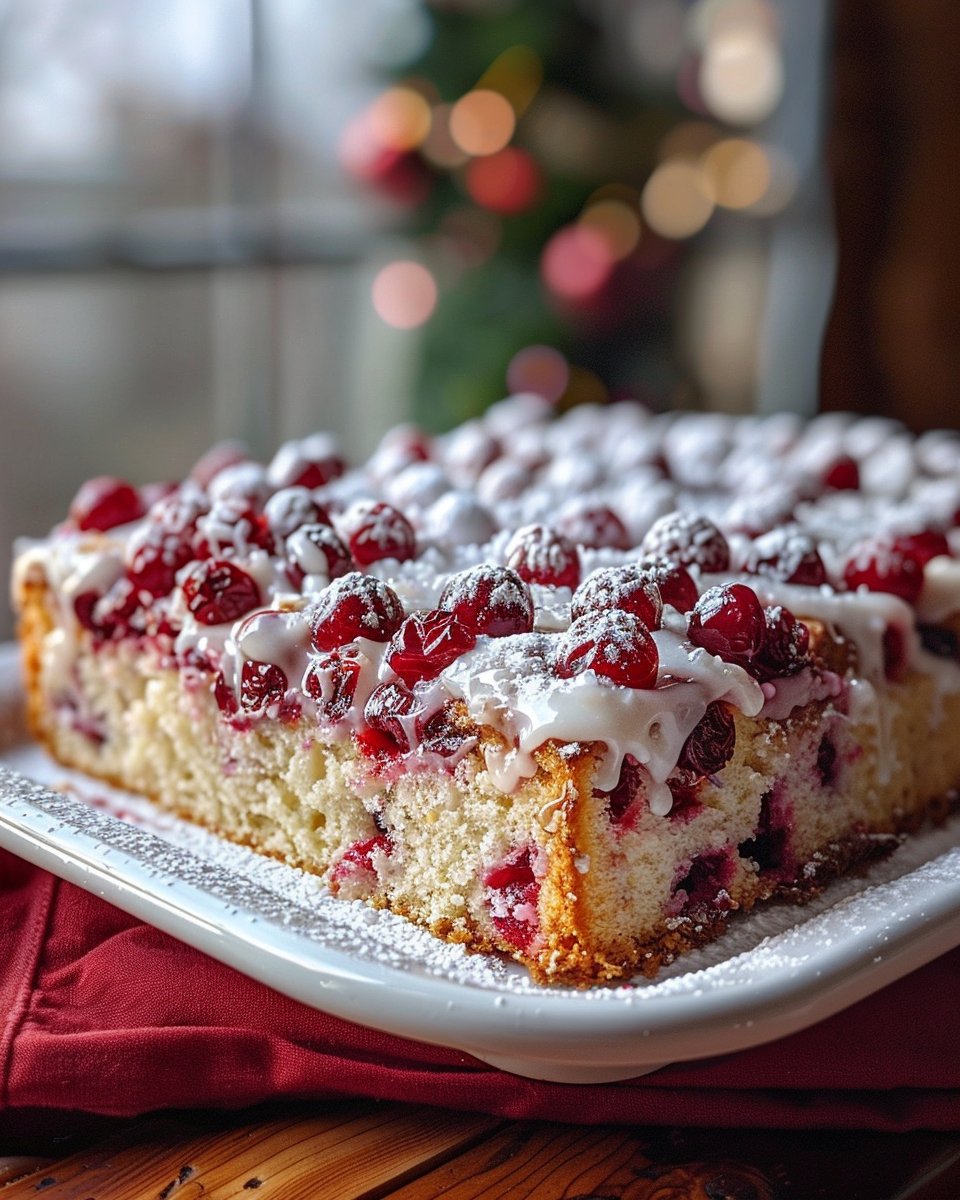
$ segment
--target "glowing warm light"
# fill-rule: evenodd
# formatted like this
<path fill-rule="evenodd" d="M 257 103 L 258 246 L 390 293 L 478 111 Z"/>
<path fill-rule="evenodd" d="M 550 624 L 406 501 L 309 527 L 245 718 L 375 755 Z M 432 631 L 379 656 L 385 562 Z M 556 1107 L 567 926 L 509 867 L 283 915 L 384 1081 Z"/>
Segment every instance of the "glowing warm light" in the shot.
<path fill-rule="evenodd" d="M 547 244 L 542 255 L 541 268 L 545 282 L 555 294 L 566 300 L 583 301 L 595 296 L 609 279 L 614 263 L 607 241 L 600 233 L 593 229 L 579 225 L 563 227 L 554 234 Z"/>
<path fill-rule="evenodd" d="M 732 124 L 747 125 L 759 123 L 771 114 L 779 102 L 783 89 L 783 68 L 779 49 L 769 36 L 756 28 L 738 28 L 711 39 L 705 50 L 699 72 L 699 90 L 704 102 L 717 117 Z"/>
<path fill-rule="evenodd" d="M 693 235 L 702 229 L 712 214 L 714 205 L 704 186 L 702 173 L 696 165 L 682 160 L 674 160 L 660 165 L 649 178 L 642 194 L 642 212 L 648 224 L 661 236 L 672 239 L 682 239 Z"/>
<path fill-rule="evenodd" d="M 450 114 L 449 129 L 454 142 L 467 154 L 477 156 L 494 154 L 505 147 L 512 137 L 516 123 L 516 116 L 510 102 L 498 92 L 482 89 L 475 89 L 456 102 Z"/>
<path fill-rule="evenodd" d="M 384 92 L 371 106 L 368 113 L 368 124 L 371 134 L 381 145 L 392 149 L 403 150 L 413 149 L 424 141 L 430 129 L 431 121 L 430 107 L 423 95 L 411 88 L 397 87 Z"/>
<path fill-rule="evenodd" d="M 754 142 L 745 139 L 731 138 L 716 143 L 704 156 L 702 162 L 704 177 L 709 191 L 717 205 L 731 209 L 745 209 L 757 204 L 767 192 L 771 181 L 770 161 L 764 150 Z"/>
<path fill-rule="evenodd" d="M 557 402 L 557 406 L 560 411 L 565 411 L 580 405 L 605 404 L 609 399 L 609 391 L 601 379 L 593 371 L 571 364 L 567 386 Z"/>
<path fill-rule="evenodd" d="M 499 93 L 508 100 L 516 115 L 522 115 L 537 93 L 543 79 L 543 65 L 538 55 L 527 46 L 517 45 L 509 48 L 497 57 L 477 83 L 477 89 L 488 90 Z"/>
<path fill-rule="evenodd" d="M 374 309 L 385 323 L 399 329 L 413 329 L 427 321 L 435 309 L 437 298 L 437 285 L 431 272 L 419 262 L 401 260 L 389 264 L 381 269 L 374 280 L 371 293 Z"/>
<path fill-rule="evenodd" d="M 518 352 L 509 363 L 506 374 L 507 387 L 512 394 L 531 392 L 542 396 L 551 401 L 557 401 L 567 387 L 570 373 L 569 365 L 563 354 L 554 348 L 544 345 L 531 345 Z"/>
<path fill-rule="evenodd" d="M 537 199 L 541 186 L 541 172 L 533 158 L 524 150 L 509 146 L 494 154 L 474 159 L 467 168 L 466 177 L 467 191 L 475 202 L 492 211 L 506 215 L 516 214 L 529 208 Z"/>
<path fill-rule="evenodd" d="M 470 158 L 456 143 L 450 133 L 449 122 L 452 106 L 448 104 L 438 104 L 432 109 L 430 129 L 420 148 L 421 152 L 425 158 L 436 166 L 445 169 L 452 169 L 463 165 Z"/>
<path fill-rule="evenodd" d="M 594 230 L 604 238 L 614 259 L 620 260 L 632 253 L 639 243 L 641 234 L 641 222 L 636 204 L 631 205 L 619 199 L 599 199 L 586 207 L 579 219 L 580 226 Z"/>

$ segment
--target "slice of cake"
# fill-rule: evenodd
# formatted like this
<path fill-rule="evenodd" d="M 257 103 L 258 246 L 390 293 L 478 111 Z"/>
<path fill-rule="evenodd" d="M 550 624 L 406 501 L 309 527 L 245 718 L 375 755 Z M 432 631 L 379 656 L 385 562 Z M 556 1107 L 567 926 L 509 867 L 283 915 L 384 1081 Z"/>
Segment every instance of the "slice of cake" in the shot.
<path fill-rule="evenodd" d="M 702 415 L 656 417 L 634 404 L 574 410 L 558 419 L 538 398 L 520 395 L 440 439 L 404 427 L 390 433 L 363 467 L 348 471 L 330 438 L 318 435 L 284 445 L 267 467 L 217 449 L 180 486 L 139 488 L 105 477 L 81 487 L 66 520 L 44 540 L 19 546 L 14 577 L 32 729 L 59 761 L 137 792 L 227 837 L 324 876 L 333 893 L 397 911 L 445 938 L 517 958 L 538 980 L 582 984 L 654 971 L 722 931 L 732 914 L 776 895 L 800 900 L 893 846 L 897 836 L 946 811 L 960 776 L 959 564 L 953 557 L 960 503 L 960 437 L 944 433 L 914 439 L 895 424 L 844 417 L 736 419 Z"/>

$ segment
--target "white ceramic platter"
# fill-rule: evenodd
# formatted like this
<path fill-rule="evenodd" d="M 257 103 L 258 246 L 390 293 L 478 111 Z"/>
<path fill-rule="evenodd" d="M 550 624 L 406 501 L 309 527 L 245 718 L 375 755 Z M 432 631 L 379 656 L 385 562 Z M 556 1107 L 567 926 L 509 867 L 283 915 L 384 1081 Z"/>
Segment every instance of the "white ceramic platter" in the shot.
<path fill-rule="evenodd" d="M 494 1066 L 532 1078 L 568 1083 L 594 1083 L 634 1077 L 669 1063 L 726 1053 L 782 1037 L 827 1017 L 960 944 L 960 815 L 942 828 L 913 837 L 863 879 L 842 881 L 805 908 L 776 905 L 732 922 L 727 936 L 648 981 L 581 991 L 538 987 L 521 968 L 446 945 L 400 918 L 328 896 L 318 880 L 158 812 L 147 801 L 81 779 L 51 762 L 23 733 L 16 654 L 7 646 L 0 649 L 0 845 L 63 877 L 259 981 L 318 1009 L 385 1032 L 463 1050 Z"/>

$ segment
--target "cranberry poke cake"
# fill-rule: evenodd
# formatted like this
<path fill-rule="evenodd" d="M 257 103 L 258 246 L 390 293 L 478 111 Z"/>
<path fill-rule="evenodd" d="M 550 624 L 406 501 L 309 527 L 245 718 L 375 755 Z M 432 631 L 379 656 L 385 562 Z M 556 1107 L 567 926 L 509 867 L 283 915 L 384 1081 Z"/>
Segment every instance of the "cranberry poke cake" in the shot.
<path fill-rule="evenodd" d="M 202 459 L 182 484 L 137 487 L 111 476 L 87 482 L 48 538 L 18 544 L 13 577 L 32 730 L 58 761 L 136 792 L 227 837 L 324 877 L 332 893 L 392 910 L 454 942 L 514 957 L 539 981 L 581 985 L 646 973 L 722 933 L 732 914 L 776 896 L 802 900 L 893 846 L 898 836 L 948 811 L 960 771 L 960 473 L 960 434 L 911 435 L 894 422 L 841 415 L 733 418 L 706 414 L 654 415 L 632 402 L 555 414 L 544 400 L 515 395 L 449 434 L 432 438 L 409 426 L 391 431 L 363 466 L 348 470 L 332 438 L 319 434 L 285 444 L 266 466 L 221 446 Z"/>

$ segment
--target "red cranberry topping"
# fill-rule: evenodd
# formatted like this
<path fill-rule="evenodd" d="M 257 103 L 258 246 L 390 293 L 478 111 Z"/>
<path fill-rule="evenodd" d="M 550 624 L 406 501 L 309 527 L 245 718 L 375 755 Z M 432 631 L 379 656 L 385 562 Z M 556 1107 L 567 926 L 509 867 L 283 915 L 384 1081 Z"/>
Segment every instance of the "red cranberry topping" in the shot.
<path fill-rule="evenodd" d="M 324 435 L 314 435 L 298 441 L 289 442 L 280 447 L 269 465 L 267 473 L 269 481 L 275 488 L 302 487 L 309 489 L 321 487 L 342 475 L 346 468 L 345 462 L 336 450 L 334 440 Z"/>
<path fill-rule="evenodd" d="M 97 628 L 94 618 L 94 609 L 101 596 L 97 591 L 86 591 L 75 595 L 73 603 L 73 607 L 76 618 L 81 626 L 91 632 L 96 632 Z"/>
<path fill-rule="evenodd" d="M 227 684 L 224 674 L 219 671 L 214 682 L 213 692 L 216 704 L 221 712 L 228 716 L 233 716 L 238 712 L 239 706 L 234 689 Z"/>
<path fill-rule="evenodd" d="M 580 584 L 573 596 L 571 614 L 574 620 L 592 613 L 611 610 L 619 610 L 632 613 L 644 623 L 648 630 L 660 629 L 663 605 L 659 587 L 651 581 L 636 566 L 629 565 L 621 567 L 610 567 L 597 569 Z"/>
<path fill-rule="evenodd" d="M 907 647 L 904 632 L 900 627 L 891 624 L 885 628 L 882 640 L 882 648 L 885 677 L 894 682 L 901 682 L 905 679 L 908 672 Z"/>
<path fill-rule="evenodd" d="M 809 534 L 795 529 L 787 530 L 772 530 L 754 541 L 747 552 L 744 568 L 748 573 L 762 575 L 798 585 L 817 587 L 827 582 L 827 572 L 814 540 Z"/>
<path fill-rule="evenodd" d="M 520 528 L 512 536 L 505 549 L 506 565 L 516 571 L 523 581 L 547 586 L 576 588 L 580 580 L 581 569 L 579 553 L 575 544 L 562 535 L 545 526 L 533 524 Z"/>
<path fill-rule="evenodd" d="M 848 455 L 840 455 L 830 463 L 822 475 L 822 482 L 824 487 L 829 490 L 858 490 L 860 486 L 860 473 L 857 461 Z"/>
<path fill-rule="evenodd" d="M 392 506 L 382 502 L 361 501 L 351 506 L 343 516 L 341 528 L 348 542 L 351 555 L 358 566 L 366 566 L 383 559 L 395 559 L 399 561 L 408 561 L 416 556 L 416 538 L 413 528 L 405 516 Z"/>
<path fill-rule="evenodd" d="M 144 515 L 145 509 L 140 493 L 128 482 L 109 476 L 101 476 L 89 480 L 83 484 L 70 504 L 69 515 L 81 531 L 105 531 L 138 519 Z"/>
<path fill-rule="evenodd" d="M 704 572 L 715 573 L 727 570 L 730 564 L 730 553 L 728 543 L 718 528 L 705 516 L 694 513 L 677 511 L 659 518 L 649 529 L 642 542 L 643 555 L 672 560 L 685 566 L 696 565 Z"/>
<path fill-rule="evenodd" d="M 556 524 L 557 530 L 576 544 L 591 548 L 601 548 L 608 547 L 623 550 L 629 549 L 632 543 L 629 533 L 619 516 L 608 506 L 596 505 L 580 508 L 559 517 Z"/>
<path fill-rule="evenodd" d="M 766 623 L 763 609 L 755 593 L 742 583 L 711 587 L 700 596 L 689 618 L 688 635 L 691 641 L 726 661 L 746 666 L 762 647 L 766 636 Z"/>
<path fill-rule="evenodd" d="M 331 880 L 334 884 L 339 884 L 349 877 L 361 874 L 376 876 L 376 869 L 374 865 L 375 856 L 389 857 L 395 848 L 389 834 L 379 833 L 370 838 L 356 842 L 345 851 L 332 871 Z"/>
<path fill-rule="evenodd" d="M 437 610 L 413 614 L 405 619 L 393 637 L 386 653 L 386 661 L 408 687 L 422 680 L 434 678 L 463 654 L 472 649 L 476 643 L 476 634 L 459 620 L 454 613 Z"/>
<path fill-rule="evenodd" d="M 193 542 L 193 552 L 197 558 L 232 556 L 247 556 L 255 547 L 272 554 L 275 549 L 275 538 L 264 516 L 256 511 L 245 499 L 228 497 L 215 502 L 209 512 L 199 518 Z"/>
<path fill-rule="evenodd" d="M 299 706 L 295 700 L 286 698 L 288 683 L 285 673 L 278 665 L 264 662 L 244 661 L 241 672 L 240 695 L 240 708 L 249 713 L 261 712 L 271 706 L 277 706 L 279 717 L 286 720 L 296 720 L 300 714 Z"/>
<path fill-rule="evenodd" d="M 877 537 L 860 543 L 852 550 L 843 571 L 844 582 L 851 591 L 861 587 L 868 590 L 894 594 L 912 605 L 918 598 L 923 586 L 923 554 L 913 546 L 908 538 L 895 538 Z"/>
<path fill-rule="evenodd" d="M 645 558 L 637 565 L 640 577 L 657 585 L 663 604 L 669 604 L 682 613 L 690 612 L 695 605 L 699 595 L 697 587 L 690 574 L 682 564 L 666 559 Z"/>
<path fill-rule="evenodd" d="M 486 565 L 480 565 L 451 577 L 440 597 L 438 607 L 455 615 L 460 622 L 478 634 L 494 637 L 499 637 L 530 632 L 534 624 L 534 606 L 529 589 L 517 572 L 509 568 Z"/>
<path fill-rule="evenodd" d="M 316 703 L 318 717 L 323 720 L 334 722 L 344 718 L 352 705 L 361 670 L 360 662 L 345 653 L 334 651 L 321 655 L 309 665 L 303 683 L 304 690 Z"/>
<path fill-rule="evenodd" d="M 734 720 L 727 705 L 721 702 L 713 702 L 707 706 L 706 712 L 686 740 L 680 754 L 678 766 L 699 776 L 714 775 L 723 768 L 733 755 L 736 741 L 736 732 Z"/>
<path fill-rule="evenodd" d="M 352 572 L 335 580 L 321 592 L 313 614 L 312 625 L 312 643 L 319 650 L 332 650 L 346 645 L 358 638 L 365 638 L 378 642 L 387 642 L 400 626 L 404 616 L 402 603 L 393 589 L 375 577 Z"/>
<path fill-rule="evenodd" d="M 260 605 L 262 601 L 258 584 L 249 574 L 230 561 L 209 559 L 195 565 L 182 585 L 188 609 L 198 622 L 204 625 L 213 625 L 233 621 Z"/>
<path fill-rule="evenodd" d="M 263 514 L 271 530 L 278 539 L 282 540 L 304 525 L 329 524 L 329 516 L 323 506 L 317 503 L 309 489 L 300 486 L 281 489 L 273 494 L 264 505 Z"/>
<path fill-rule="evenodd" d="M 562 678 L 573 677 L 591 669 L 620 685 L 637 689 L 655 687 L 659 663 L 657 647 L 644 623 L 632 613 L 614 610 L 584 616 L 573 622 L 561 639 L 555 671 Z"/>
<path fill-rule="evenodd" d="M 766 634 L 763 646 L 751 664 L 751 672 L 762 680 L 795 674 L 808 665 L 809 631 L 806 625 L 796 619 L 792 612 L 781 606 L 769 606 L 764 609 Z"/>
<path fill-rule="evenodd" d="M 512 854 L 500 864 L 487 870 L 483 877 L 483 883 L 490 893 L 491 920 L 501 937 L 510 945 L 522 951 L 529 949 L 536 935 L 538 927 L 537 902 L 541 886 L 533 871 L 533 855 L 530 847 L 525 847 Z"/>
<path fill-rule="evenodd" d="M 929 529 L 919 533 L 901 536 L 896 539 L 897 544 L 905 550 L 913 553 L 922 566 L 936 556 L 952 556 L 950 545 L 944 533 L 938 530 Z"/>
<path fill-rule="evenodd" d="M 420 742 L 424 749 L 442 757 L 448 757 L 458 752 L 469 735 L 455 721 L 446 705 L 427 720 L 419 731 Z"/>
<path fill-rule="evenodd" d="M 371 729 L 387 738 L 388 742 L 381 745 L 381 753 L 403 754 L 410 752 L 416 731 L 417 721 L 423 710 L 421 703 L 408 687 L 401 683 L 390 682 L 378 685 L 367 700 L 364 710 L 364 718 Z"/>
<path fill-rule="evenodd" d="M 336 579 L 349 573 L 352 566 L 349 551 L 333 528 L 327 524 L 304 524 L 286 539 L 287 573 L 295 587 L 299 588 L 307 575 L 324 577 L 328 580 Z"/>

